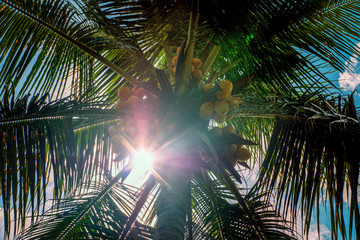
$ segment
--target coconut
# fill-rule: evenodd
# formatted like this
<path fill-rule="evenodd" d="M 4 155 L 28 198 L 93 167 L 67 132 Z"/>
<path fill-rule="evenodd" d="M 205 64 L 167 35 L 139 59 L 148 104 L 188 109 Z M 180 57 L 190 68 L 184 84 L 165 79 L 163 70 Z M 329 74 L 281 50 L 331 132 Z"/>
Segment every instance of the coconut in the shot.
<path fill-rule="evenodd" d="M 114 105 L 114 109 L 117 109 L 118 110 L 125 107 L 126 105 L 127 107 L 127 101 L 119 101 Z"/>
<path fill-rule="evenodd" d="M 225 100 L 229 98 L 231 94 L 232 93 L 227 90 L 220 90 L 217 94 L 216 96 L 218 100 Z"/>
<path fill-rule="evenodd" d="M 239 104 L 243 102 L 239 97 L 233 97 L 231 98 L 230 98 L 227 100 L 229 105 L 230 109 L 235 109 Z"/>
<path fill-rule="evenodd" d="M 174 56 L 172 59 L 172 64 L 174 65 L 178 64 L 177 63 L 178 56 Z"/>
<path fill-rule="evenodd" d="M 221 81 L 219 84 L 220 89 L 221 89 L 217 94 L 217 99 L 220 100 L 224 100 L 229 98 L 231 94 L 233 87 L 233 83 L 228 80 L 224 80 L 226 81 Z"/>
<path fill-rule="evenodd" d="M 224 154 L 223 156 L 225 161 L 232 165 L 234 167 L 236 166 L 237 160 L 236 155 L 235 155 L 233 150 L 231 148 L 227 148 L 229 149 L 226 149 Z"/>
<path fill-rule="evenodd" d="M 124 86 L 120 88 L 117 93 L 118 97 L 123 101 L 124 101 L 128 100 L 131 96 L 131 91 L 129 87 L 125 86 Z"/>
<path fill-rule="evenodd" d="M 213 118 L 217 123 L 221 123 L 225 121 L 226 117 L 226 115 L 223 115 L 215 114 Z"/>
<path fill-rule="evenodd" d="M 211 83 L 207 83 L 203 85 L 202 88 L 203 92 L 205 93 L 214 87 L 213 86 Z"/>
<path fill-rule="evenodd" d="M 202 61 L 198 58 L 193 58 L 192 61 L 192 63 L 196 69 L 199 69 L 202 65 Z"/>
<path fill-rule="evenodd" d="M 242 147 L 240 147 L 239 149 L 238 147 L 236 154 L 238 162 L 239 161 L 245 161 L 249 159 L 251 155 L 249 150 L 246 149 Z"/>
<path fill-rule="evenodd" d="M 140 87 L 141 88 L 135 88 L 131 91 L 132 95 L 136 96 L 140 98 L 144 98 L 142 97 L 146 96 L 146 90 L 144 88 Z"/>
<path fill-rule="evenodd" d="M 231 81 L 227 80 L 223 81 L 222 80 L 219 84 L 221 90 L 228 92 L 230 92 L 230 95 L 233 89 L 233 85 Z"/>
<path fill-rule="evenodd" d="M 218 136 L 222 135 L 223 132 L 221 128 L 217 127 L 213 127 L 211 130 L 214 134 Z"/>
<path fill-rule="evenodd" d="M 215 112 L 219 115 L 224 115 L 228 112 L 229 108 L 229 107 L 226 101 L 216 101 L 214 107 Z"/>
<path fill-rule="evenodd" d="M 202 75 L 202 71 L 199 69 L 197 69 L 193 72 L 192 73 L 193 78 L 200 79 Z"/>
<path fill-rule="evenodd" d="M 233 135 L 235 132 L 235 130 L 232 125 L 228 125 L 225 127 L 225 131 L 228 133 L 232 133 Z"/>
<path fill-rule="evenodd" d="M 128 101 L 129 106 L 133 107 L 134 108 L 139 106 L 141 102 L 141 99 L 138 97 L 133 95 L 128 99 L 127 103 Z"/>
<path fill-rule="evenodd" d="M 211 115 L 212 117 L 213 109 L 213 103 L 210 101 L 206 102 L 204 102 L 200 107 L 199 115 L 201 118 L 205 120 L 210 119 Z"/>

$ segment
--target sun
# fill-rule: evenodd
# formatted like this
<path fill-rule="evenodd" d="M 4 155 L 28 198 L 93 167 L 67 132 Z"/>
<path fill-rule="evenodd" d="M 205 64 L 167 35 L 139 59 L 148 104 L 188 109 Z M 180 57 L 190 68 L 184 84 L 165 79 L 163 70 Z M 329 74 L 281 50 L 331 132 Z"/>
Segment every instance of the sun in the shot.
<path fill-rule="evenodd" d="M 143 149 L 140 150 L 135 152 L 133 156 L 133 169 L 132 171 L 137 173 L 137 175 L 140 175 L 145 173 L 151 170 L 153 161 L 154 161 L 154 157 L 152 153 Z"/>

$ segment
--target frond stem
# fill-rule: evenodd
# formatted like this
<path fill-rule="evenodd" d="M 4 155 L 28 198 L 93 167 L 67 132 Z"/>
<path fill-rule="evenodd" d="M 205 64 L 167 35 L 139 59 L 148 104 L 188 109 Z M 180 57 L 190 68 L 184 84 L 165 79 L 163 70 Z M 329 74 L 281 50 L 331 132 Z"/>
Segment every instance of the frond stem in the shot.
<path fill-rule="evenodd" d="M 154 187 L 156 183 L 156 179 L 152 174 L 147 181 L 145 186 L 141 193 L 141 195 L 139 199 L 137 201 L 133 211 L 126 224 L 126 226 L 119 238 L 117 239 L 122 240 L 126 239 L 127 236 L 140 211 L 144 205 L 147 200 L 149 195 L 151 191 Z"/>
<path fill-rule="evenodd" d="M 58 29 L 57 29 L 46 23 L 40 19 L 30 14 L 18 7 L 5 0 L 1 1 L 24 15 L 29 18 L 40 24 L 51 31 L 63 38 L 77 47 L 82 50 L 89 55 L 98 60 L 116 72 L 133 85 L 137 85 L 140 81 L 138 80 L 129 74 L 123 69 L 121 68 L 111 61 L 107 59 L 97 52 L 96 52 L 82 43 L 72 38 Z"/>

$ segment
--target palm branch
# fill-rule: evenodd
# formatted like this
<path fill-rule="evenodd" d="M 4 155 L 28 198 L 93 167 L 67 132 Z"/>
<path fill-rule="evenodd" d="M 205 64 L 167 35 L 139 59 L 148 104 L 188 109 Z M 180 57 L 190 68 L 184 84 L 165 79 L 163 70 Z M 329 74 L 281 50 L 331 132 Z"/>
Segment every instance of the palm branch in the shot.
<path fill-rule="evenodd" d="M 14 220 L 15 233 L 18 226 L 25 226 L 27 215 L 30 214 L 32 222 L 45 209 L 43 204 L 48 196 L 48 183 L 50 175 L 54 184 L 53 194 L 56 199 L 67 193 L 71 191 L 82 182 L 92 178 L 98 172 L 109 168 L 110 149 L 104 147 L 109 146 L 110 136 L 105 137 L 109 124 L 117 118 L 112 110 L 99 112 L 99 108 L 106 104 L 99 102 L 95 103 L 85 101 L 81 102 L 68 98 L 48 102 L 48 94 L 41 97 L 37 96 L 7 99 L 1 102 L 0 108 L 1 154 L 1 194 L 4 205 L 5 232 L 10 233 L 10 218 Z M 94 148 L 103 148 L 103 153 L 96 152 Z M 8 89 L 5 93 L 5 97 L 9 94 Z M 13 218 L 9 215 L 13 212 Z"/>
<path fill-rule="evenodd" d="M 125 234 L 127 239 L 148 239 L 154 237 L 155 229 L 149 226 L 133 220 L 128 215 L 132 216 L 138 207 L 143 208 L 144 202 L 140 200 L 143 194 L 147 195 L 154 185 L 137 190 L 118 182 L 119 178 L 124 178 L 125 171 L 121 171 L 118 175 L 109 179 L 104 176 L 98 185 L 92 184 L 84 189 L 77 189 L 76 194 L 60 201 L 50 209 L 35 223 L 19 235 L 18 239 L 79 239 L 83 238 L 108 239 L 119 239 Z M 251 232 L 252 226 L 241 207 L 229 202 L 235 198 L 222 183 L 199 176 L 194 179 L 191 189 L 194 194 L 194 219 L 190 225 L 194 232 L 192 236 L 198 239 L 219 239 L 218 232 L 223 232 L 225 238 L 236 238 L 241 236 L 245 239 L 259 238 Z M 263 234 L 282 239 L 292 239 L 291 230 L 283 222 L 280 215 L 274 211 L 267 209 L 269 207 L 260 200 L 262 196 L 252 194 L 244 196 L 252 212 L 256 212 L 257 224 L 262 224 Z M 219 214 L 222 228 L 218 229 L 216 224 L 212 224 L 213 214 Z M 207 197 L 212 191 L 217 192 L 212 200 Z M 230 231 L 229 226 L 235 227 L 237 231 Z M 131 201 L 137 202 L 135 207 Z M 215 211 L 212 207 L 217 206 Z M 130 223 L 131 229 L 127 227 Z"/>
<path fill-rule="evenodd" d="M 72 84 L 72 89 L 81 95 L 94 83 L 93 73 L 94 65 L 94 59 L 104 63 L 107 67 L 124 76 L 130 81 L 136 81 L 117 65 L 102 56 L 101 52 L 113 49 L 124 48 L 125 44 L 120 37 L 116 39 L 111 39 L 103 36 L 90 21 L 86 21 L 71 3 L 64 1 L 1 1 L 1 16 L 4 23 L 2 30 L 3 37 L 1 43 L 2 59 L 3 63 L 2 70 L 2 84 L 13 82 L 16 86 L 21 84 L 20 94 L 34 91 L 42 94 L 49 92 L 58 97 L 63 95 L 65 90 Z M 19 82 L 24 75 L 24 82 Z"/>
<path fill-rule="evenodd" d="M 137 189 L 118 182 L 119 179 L 126 180 L 126 167 L 115 176 L 111 178 L 104 176 L 100 178 L 96 185 L 93 183 L 86 187 L 81 187 L 75 191 L 72 195 L 60 201 L 51 208 L 45 212 L 41 219 L 35 223 L 28 229 L 22 232 L 18 237 L 20 239 L 78 239 L 84 238 L 107 239 L 118 239 L 119 234 L 124 230 L 125 224 L 128 220 L 126 213 L 130 213 L 133 206 L 132 200 L 138 198 Z M 149 227 L 136 222 L 129 234 L 129 238 L 145 239 L 153 235 L 153 229 Z"/>
<path fill-rule="evenodd" d="M 320 99 L 315 102 L 308 101 L 301 106 L 291 101 L 285 105 L 284 112 L 296 111 L 288 116 L 277 115 L 275 122 L 273 132 L 260 173 L 259 183 L 262 189 L 276 189 L 277 195 L 277 204 L 283 208 L 284 212 L 291 211 L 293 217 L 296 218 L 299 207 L 305 222 L 305 230 L 308 234 L 313 208 L 319 209 L 323 194 L 329 203 L 331 223 L 335 229 L 339 229 L 344 236 L 347 222 L 344 217 L 344 192 L 350 193 L 349 202 L 350 206 L 349 235 L 352 231 L 353 221 L 359 222 L 359 208 L 357 200 L 359 169 L 355 151 L 358 141 L 359 124 L 352 96 L 347 99 L 340 96 L 331 100 Z M 319 217 L 319 210 L 317 210 L 317 217 Z M 331 233 L 336 235 L 336 230 Z"/>

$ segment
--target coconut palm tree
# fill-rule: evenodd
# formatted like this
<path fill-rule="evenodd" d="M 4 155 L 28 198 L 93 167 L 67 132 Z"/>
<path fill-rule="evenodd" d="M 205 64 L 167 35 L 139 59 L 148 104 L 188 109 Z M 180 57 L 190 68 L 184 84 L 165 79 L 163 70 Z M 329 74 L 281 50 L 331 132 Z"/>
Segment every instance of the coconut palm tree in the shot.
<path fill-rule="evenodd" d="M 291 239 L 306 237 L 315 214 L 318 221 L 320 204 L 328 204 L 332 237 L 360 237 L 360 216 L 358 200 L 359 168 L 356 148 L 360 142 L 360 128 L 353 94 L 345 97 L 327 75 L 331 71 L 343 71 L 348 67 L 345 63 L 350 56 L 358 56 L 359 51 L 354 43 L 360 39 L 359 28 L 360 3 L 356 1 L 278 0 L 254 1 L 189 1 L 51 0 L 0 0 L 0 85 L 0 178 L 5 238 L 14 235 L 19 239 Z M 150 170 L 142 174 L 143 184 L 137 186 L 127 180 L 135 171 L 139 157 L 146 158 L 143 150 L 151 152 L 154 159 Z M 343 214 L 348 203 L 350 216 Z M 296 228 L 299 222 L 304 228 Z"/>

